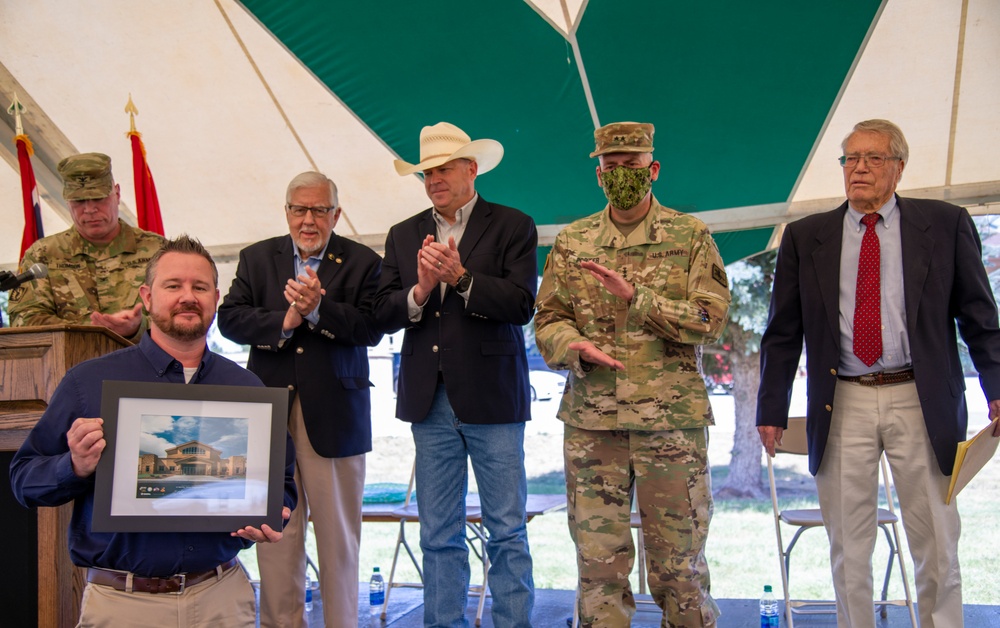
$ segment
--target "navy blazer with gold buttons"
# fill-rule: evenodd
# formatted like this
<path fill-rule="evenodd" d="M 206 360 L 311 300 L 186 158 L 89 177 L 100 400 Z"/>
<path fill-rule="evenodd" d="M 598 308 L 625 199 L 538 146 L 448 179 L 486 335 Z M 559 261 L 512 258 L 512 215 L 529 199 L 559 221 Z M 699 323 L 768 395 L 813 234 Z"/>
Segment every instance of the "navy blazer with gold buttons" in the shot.
<path fill-rule="evenodd" d="M 1000 337 L 997 309 L 981 256 L 981 243 L 975 226 L 966 209 L 940 201 L 897 197 L 900 219 L 906 324 L 914 376 L 926 428 L 939 465 L 945 476 L 952 472 L 958 442 L 966 439 L 968 416 L 964 393 L 965 383 L 956 340 L 956 325 L 967 345 L 988 399 L 1000 399 Z M 840 353 L 839 311 L 840 263 L 845 203 L 835 210 L 802 218 L 786 227 L 778 254 L 768 325 L 761 342 L 761 381 L 758 394 L 757 425 L 787 426 L 791 387 L 795 377 L 804 338 L 807 358 L 807 428 L 810 472 L 817 474 L 829 434 Z"/>
<path fill-rule="evenodd" d="M 283 294 L 285 284 L 294 274 L 294 244 L 290 236 L 285 235 L 258 242 L 241 251 L 236 275 L 229 292 L 218 311 L 218 327 L 229 340 L 251 346 L 248 367 L 268 386 L 285 387 L 299 395 L 306 430 L 314 450 L 322 456 L 332 458 L 363 454 L 372 450 L 370 387 L 367 347 L 377 345 L 382 336 L 373 318 L 372 301 L 379 281 L 381 260 L 370 248 L 334 234 L 330 239 L 317 273 L 326 294 L 321 298 L 318 324 L 304 323 L 294 330 L 292 337 L 281 342 L 282 321 L 289 306 Z"/>

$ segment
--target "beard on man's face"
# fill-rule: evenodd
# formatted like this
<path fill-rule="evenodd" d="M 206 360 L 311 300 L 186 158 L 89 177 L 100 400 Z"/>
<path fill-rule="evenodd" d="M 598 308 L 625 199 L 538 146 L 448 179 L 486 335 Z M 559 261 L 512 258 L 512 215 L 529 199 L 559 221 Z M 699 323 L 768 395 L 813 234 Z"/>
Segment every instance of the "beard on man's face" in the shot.
<path fill-rule="evenodd" d="M 153 324 L 164 334 L 177 340 L 184 341 L 192 341 L 207 336 L 208 327 L 211 323 L 211 319 L 206 322 L 202 309 L 197 303 L 182 304 L 165 315 L 156 311 L 151 300 L 150 307 L 150 318 Z M 197 320 L 191 321 L 187 320 L 181 321 L 174 320 L 177 314 L 192 312 L 199 315 Z M 212 316 L 214 320 L 214 311 Z"/>
<path fill-rule="evenodd" d="M 311 237 L 312 243 L 307 243 L 300 233 L 293 237 L 293 242 L 303 255 L 311 256 L 321 251 L 326 246 L 328 238 L 327 241 L 321 237 Z"/>

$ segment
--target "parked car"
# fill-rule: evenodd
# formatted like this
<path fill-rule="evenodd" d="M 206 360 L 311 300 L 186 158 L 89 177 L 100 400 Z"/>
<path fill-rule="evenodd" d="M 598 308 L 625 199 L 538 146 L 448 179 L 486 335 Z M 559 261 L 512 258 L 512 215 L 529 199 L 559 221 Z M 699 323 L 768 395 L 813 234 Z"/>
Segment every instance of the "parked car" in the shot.
<path fill-rule="evenodd" d="M 538 354 L 536 349 L 536 352 L 528 351 L 527 355 L 527 359 L 529 371 L 551 371 L 540 354 Z"/>
<path fill-rule="evenodd" d="M 553 399 L 557 399 L 561 397 L 565 388 L 567 378 L 564 372 L 560 372 L 548 370 L 531 370 L 529 373 L 529 378 L 531 389 L 531 401 L 545 401 Z"/>

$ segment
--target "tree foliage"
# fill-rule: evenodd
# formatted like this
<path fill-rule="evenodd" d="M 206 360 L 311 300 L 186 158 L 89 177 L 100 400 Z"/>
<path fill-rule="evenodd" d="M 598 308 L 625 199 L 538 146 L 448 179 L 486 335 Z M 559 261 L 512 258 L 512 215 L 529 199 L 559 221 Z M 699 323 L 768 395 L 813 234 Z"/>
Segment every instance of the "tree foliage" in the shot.
<path fill-rule="evenodd" d="M 776 256 L 773 250 L 730 265 L 727 269 L 732 297 L 729 323 L 719 344 L 726 348 L 732 375 L 735 417 L 735 434 L 728 475 L 717 491 L 721 497 L 763 497 L 766 493 L 761 471 L 761 447 L 756 429 L 756 397 L 759 384 L 759 360 L 760 340 L 767 323 L 768 310 Z"/>

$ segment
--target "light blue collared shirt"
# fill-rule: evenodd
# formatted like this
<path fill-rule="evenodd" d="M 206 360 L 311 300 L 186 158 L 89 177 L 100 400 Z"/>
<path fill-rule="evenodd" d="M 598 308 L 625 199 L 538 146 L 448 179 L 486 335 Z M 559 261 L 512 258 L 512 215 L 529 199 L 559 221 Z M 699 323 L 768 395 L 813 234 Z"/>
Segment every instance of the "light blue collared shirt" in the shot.
<path fill-rule="evenodd" d="M 853 376 L 886 370 L 891 371 L 904 369 L 911 365 L 910 346 L 907 334 L 903 279 L 903 266 L 900 229 L 900 211 L 894 194 L 891 199 L 876 212 L 883 217 L 875 226 L 880 245 L 881 313 L 883 351 L 881 357 L 871 366 L 866 366 L 853 352 L 853 321 L 856 302 L 857 278 L 861 244 L 866 228 L 860 221 L 864 214 L 849 206 L 844 218 L 839 287 L 841 352 L 838 375 Z"/>
<path fill-rule="evenodd" d="M 322 250 L 305 260 L 302 259 L 297 245 L 293 242 L 294 277 L 297 279 L 299 275 L 306 275 L 306 269 L 307 267 L 318 273 L 319 266 L 324 256 L 329 243 L 329 238 Z M 311 327 L 319 323 L 319 303 L 316 308 L 303 318 L 309 323 Z M 293 330 L 288 332 L 283 330 L 281 334 L 282 339 L 290 338 L 293 334 Z"/>

